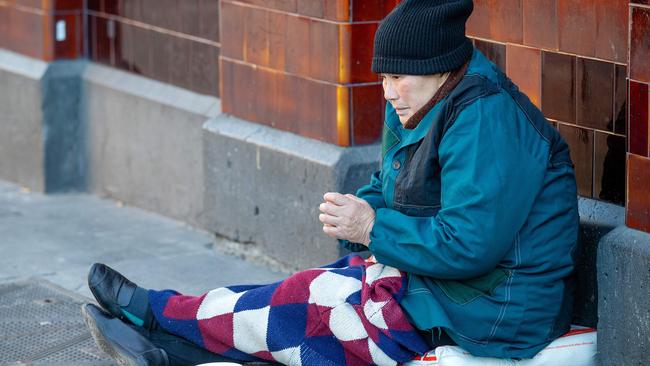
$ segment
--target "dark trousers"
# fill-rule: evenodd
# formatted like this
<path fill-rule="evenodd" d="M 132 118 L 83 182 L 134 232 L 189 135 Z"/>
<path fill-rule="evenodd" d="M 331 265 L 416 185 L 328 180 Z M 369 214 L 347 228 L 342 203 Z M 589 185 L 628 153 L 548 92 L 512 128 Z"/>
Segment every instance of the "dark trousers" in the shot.
<path fill-rule="evenodd" d="M 153 343 L 157 347 L 165 350 L 170 360 L 172 366 L 195 366 L 203 363 L 218 362 L 227 362 L 242 363 L 242 361 L 234 360 L 208 351 L 178 336 L 169 333 L 159 328 L 148 330 L 141 327 L 129 325 Z M 442 332 L 428 330 L 430 331 L 421 331 L 422 336 L 426 339 L 432 348 L 441 345 L 456 345 L 443 330 Z M 246 362 L 245 364 L 251 366 L 280 365 L 276 363 L 260 362 Z"/>
<path fill-rule="evenodd" d="M 193 366 L 204 363 L 217 362 L 227 362 L 242 363 L 241 361 L 230 359 L 208 351 L 182 338 L 169 333 L 161 329 L 148 330 L 141 327 L 130 326 L 152 342 L 155 346 L 164 350 L 167 354 L 170 360 L 171 366 Z M 245 365 L 279 365 L 265 362 L 246 362 Z"/>

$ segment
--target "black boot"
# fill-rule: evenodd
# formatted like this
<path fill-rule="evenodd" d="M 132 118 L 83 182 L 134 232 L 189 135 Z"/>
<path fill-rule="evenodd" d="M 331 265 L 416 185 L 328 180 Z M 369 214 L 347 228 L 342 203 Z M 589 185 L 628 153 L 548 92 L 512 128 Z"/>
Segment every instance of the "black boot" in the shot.
<path fill-rule="evenodd" d="M 167 354 L 164 350 L 155 346 L 149 340 L 120 320 L 106 313 L 96 306 L 92 304 L 84 304 L 82 307 L 82 313 L 85 321 L 88 326 L 95 341 L 100 348 L 114 359 L 119 365 L 126 366 L 169 366 L 170 364 Z"/>

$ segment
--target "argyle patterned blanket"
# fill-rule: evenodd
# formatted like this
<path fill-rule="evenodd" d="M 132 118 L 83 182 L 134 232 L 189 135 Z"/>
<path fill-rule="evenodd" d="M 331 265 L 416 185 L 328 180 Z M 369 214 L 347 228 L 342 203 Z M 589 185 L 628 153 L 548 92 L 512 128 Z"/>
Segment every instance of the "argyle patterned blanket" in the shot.
<path fill-rule="evenodd" d="M 328 266 L 299 272 L 280 282 L 266 285 L 233 286 L 218 288 L 200 296 L 185 296 L 171 290 L 150 291 L 150 301 L 155 317 L 165 330 L 187 339 L 212 352 L 243 361 L 267 360 L 289 365 L 351 365 L 397 365 L 411 360 L 415 354 L 423 354 L 428 351 L 426 343 L 408 321 L 399 304 L 406 290 L 406 274 L 394 268 L 366 261 L 358 255 L 349 255 Z"/>

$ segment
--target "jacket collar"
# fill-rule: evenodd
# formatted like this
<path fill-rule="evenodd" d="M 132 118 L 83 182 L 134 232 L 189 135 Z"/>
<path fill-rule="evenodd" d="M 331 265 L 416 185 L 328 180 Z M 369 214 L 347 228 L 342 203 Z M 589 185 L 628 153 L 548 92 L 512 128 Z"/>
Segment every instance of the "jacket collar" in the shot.
<path fill-rule="evenodd" d="M 441 107 L 442 103 L 469 71 L 473 63 L 481 62 L 476 56 L 476 49 L 471 59 L 458 69 L 452 72 L 448 78 L 438 90 L 432 98 L 432 99 L 407 121 L 407 125 L 415 125 L 414 128 L 406 129 L 401 123 L 394 109 L 390 103 L 386 103 L 386 118 L 385 125 L 397 138 L 402 146 L 407 146 L 415 143 L 424 137 L 433 123 L 434 118 Z"/>

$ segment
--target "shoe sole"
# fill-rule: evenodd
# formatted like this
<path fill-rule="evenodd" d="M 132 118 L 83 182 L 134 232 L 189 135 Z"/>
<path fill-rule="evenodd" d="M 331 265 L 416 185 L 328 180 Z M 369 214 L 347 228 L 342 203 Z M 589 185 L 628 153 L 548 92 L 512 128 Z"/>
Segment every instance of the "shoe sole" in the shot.
<path fill-rule="evenodd" d="M 90 330 L 91 335 L 98 347 L 116 361 L 121 366 L 146 366 L 146 364 L 141 363 L 129 356 L 127 351 L 120 349 L 119 346 L 106 339 L 105 337 L 97 325 L 91 314 L 86 310 L 86 306 L 82 305 L 82 312 L 84 321 Z"/>

